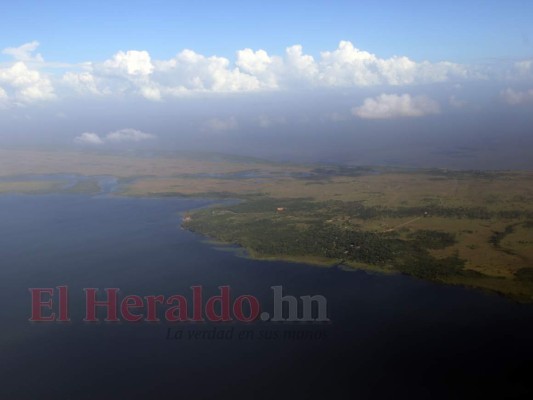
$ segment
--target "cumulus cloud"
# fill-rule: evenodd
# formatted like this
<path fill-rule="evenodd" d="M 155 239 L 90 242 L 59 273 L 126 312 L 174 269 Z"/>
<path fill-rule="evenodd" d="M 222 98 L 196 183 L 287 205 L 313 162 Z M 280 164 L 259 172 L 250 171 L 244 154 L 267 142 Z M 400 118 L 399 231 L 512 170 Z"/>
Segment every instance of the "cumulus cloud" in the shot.
<path fill-rule="evenodd" d="M 356 48 L 351 42 L 341 41 L 337 49 L 333 51 L 322 52 L 320 64 L 320 79 L 322 83 L 331 86 L 358 86 L 381 85 L 404 85 L 424 83 L 442 82 L 454 78 L 464 78 L 469 74 L 464 66 L 448 62 L 431 63 L 426 61 L 418 63 L 404 56 L 395 56 L 388 59 L 382 59 L 371 53 Z"/>
<path fill-rule="evenodd" d="M 256 78 L 257 80 L 257 88 L 260 86 L 265 89 L 279 89 L 279 72 L 282 67 L 282 62 L 281 57 L 271 56 L 265 51 L 260 49 L 260 50 L 255 51 L 246 47 L 246 49 L 238 51 L 235 63 L 239 70 Z"/>
<path fill-rule="evenodd" d="M 10 101 L 19 104 L 30 103 L 36 101 L 49 100 L 56 97 L 51 79 L 46 75 L 39 71 L 39 67 L 42 67 L 44 60 L 40 54 L 33 54 L 39 45 L 38 41 L 34 41 L 17 47 L 11 47 L 3 49 L 2 53 L 14 57 L 15 61 L 0 69 L 0 85 L 2 88 L 0 95 L 4 102 Z"/>
<path fill-rule="evenodd" d="M 114 55 L 112 59 L 108 60 L 103 63 L 103 68 L 107 69 L 110 71 L 119 71 L 134 76 L 144 76 L 149 75 L 154 71 L 154 67 L 151 61 L 151 57 L 147 51 L 141 51 L 131 50 L 126 52 L 120 51 Z"/>
<path fill-rule="evenodd" d="M 227 92 L 254 91 L 262 88 L 262 84 L 258 78 L 252 74 L 244 73 L 237 67 L 232 67 L 229 59 L 215 56 L 207 57 L 190 50 L 184 50 L 172 59 L 158 64 L 158 72 L 156 77 L 161 83 L 165 85 L 167 94 L 181 94 L 185 92 Z"/>
<path fill-rule="evenodd" d="M 426 115 L 438 113 L 440 109 L 439 104 L 426 96 L 412 96 L 409 94 L 383 94 L 374 98 L 368 98 L 364 100 L 363 105 L 352 109 L 352 114 L 360 118 L 373 119 L 385 119 L 403 117 L 420 117 Z"/>
<path fill-rule="evenodd" d="M 281 55 L 273 55 L 262 49 L 245 48 L 237 51 L 234 60 L 224 57 L 202 55 L 190 49 L 182 50 L 170 59 L 154 60 L 147 50 L 131 50 L 119 51 L 103 62 L 90 62 L 74 65 L 44 62 L 42 56 L 36 53 L 39 43 L 35 41 L 18 46 L 4 49 L 3 53 L 13 57 L 14 61 L 0 66 L 0 83 L 9 101 L 21 103 L 67 96 L 100 96 L 127 97 L 136 96 L 153 101 L 157 101 L 199 93 L 224 93 L 289 90 L 303 88 L 347 88 L 377 86 L 405 86 L 449 81 L 453 84 L 463 80 L 480 78 L 479 68 L 445 61 L 439 62 L 415 61 L 403 55 L 384 58 L 356 47 L 351 41 L 340 41 L 336 48 L 322 52 L 316 57 L 306 54 L 304 48 L 298 44 L 287 47 Z M 533 69 L 531 60 L 517 62 L 512 68 L 517 76 L 530 76 Z M 62 75 L 44 72 L 59 66 Z"/>
<path fill-rule="evenodd" d="M 104 139 L 103 141 L 98 134 L 90 132 L 85 132 L 75 138 L 74 141 L 79 144 L 84 144 L 99 145 L 104 143 Z"/>
<path fill-rule="evenodd" d="M 83 73 L 67 72 L 63 77 L 63 83 L 71 86 L 75 91 L 90 94 L 104 93 L 119 95 L 138 94 L 150 100 L 156 100 L 193 93 L 249 92 L 263 90 L 285 90 L 302 87 L 350 87 L 380 85 L 406 85 L 439 82 L 455 79 L 462 79 L 472 75 L 465 66 L 448 62 L 433 63 L 427 62 L 416 62 L 404 56 L 396 56 L 385 60 L 373 54 L 356 48 L 351 42 L 341 41 L 335 50 L 322 52 L 318 60 L 305 53 L 301 45 L 288 46 L 282 56 L 270 55 L 264 50 L 247 48 L 237 51 L 233 64 L 228 58 L 216 56 L 206 56 L 189 49 L 185 49 L 169 60 L 153 60 L 148 52 L 135 50 L 121 51 L 102 63 L 89 63 Z"/>
<path fill-rule="evenodd" d="M 268 54 L 266 51 L 262 50 L 255 51 L 249 48 L 245 48 L 247 49 L 237 51 L 237 56 L 236 65 L 243 71 L 255 75 L 263 73 L 267 71 L 274 61 Z"/>
<path fill-rule="evenodd" d="M 50 79 L 39 72 L 40 71 L 29 69 L 24 62 L 20 61 L 7 68 L 0 68 L 0 84 L 8 88 L 11 95 L 16 101 L 25 102 L 31 102 L 39 100 L 48 100 L 55 97 L 54 90 Z"/>
<path fill-rule="evenodd" d="M 100 95 L 106 92 L 99 89 L 97 81 L 93 75 L 89 72 L 84 72 L 78 73 L 72 72 L 68 72 L 63 75 L 62 79 L 63 83 L 73 89 L 77 92 L 83 94 L 89 94 Z"/>
<path fill-rule="evenodd" d="M 100 92 L 128 94 L 129 91 L 133 91 L 150 100 L 161 100 L 161 94 L 157 83 L 152 80 L 150 76 L 154 73 L 155 68 L 150 55 L 147 51 L 130 50 L 126 52 L 121 51 L 115 54 L 112 59 L 106 61 L 99 65 L 95 65 L 93 71 L 90 75 L 93 82 L 99 81 L 103 82 L 107 79 L 108 85 L 101 89 L 95 88 Z M 99 79 L 94 78 L 95 74 Z"/>
<path fill-rule="evenodd" d="M 137 142 L 146 140 L 155 139 L 155 135 L 143 132 L 142 131 L 130 128 L 127 128 L 111 132 L 104 136 L 103 137 L 95 133 L 89 132 L 84 133 L 76 137 L 74 141 L 79 144 L 101 145 L 107 143 Z"/>
<path fill-rule="evenodd" d="M 292 78 L 296 78 L 302 80 L 313 81 L 319 79 L 320 72 L 319 67 L 312 56 L 303 54 L 303 47 L 300 45 L 294 45 L 287 48 L 285 54 L 284 67 L 285 65 L 286 74 Z"/>
<path fill-rule="evenodd" d="M 108 133 L 105 139 L 108 142 L 137 142 L 156 138 L 155 135 L 143 132 L 135 129 L 127 128 L 128 129 L 123 129 L 116 131 Z"/>
<path fill-rule="evenodd" d="M 12 56 L 15 60 L 19 61 L 28 62 L 44 62 L 43 57 L 39 54 L 34 54 L 35 50 L 39 47 L 39 42 L 33 41 L 22 45 L 18 47 L 13 47 L 5 48 L 1 53 Z"/>
<path fill-rule="evenodd" d="M 533 102 L 533 88 L 525 91 L 516 91 L 509 88 L 501 92 L 501 96 L 505 102 L 511 105 L 518 105 L 529 102 Z"/>

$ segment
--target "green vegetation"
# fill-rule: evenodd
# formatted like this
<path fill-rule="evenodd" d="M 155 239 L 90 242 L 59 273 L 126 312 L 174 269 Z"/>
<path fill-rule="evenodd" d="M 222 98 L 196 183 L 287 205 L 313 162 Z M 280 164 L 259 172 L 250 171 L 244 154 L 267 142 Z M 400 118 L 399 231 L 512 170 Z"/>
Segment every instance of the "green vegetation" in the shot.
<path fill-rule="evenodd" d="M 509 235 L 514 232 L 514 226 L 516 225 L 507 225 L 504 230 L 500 232 L 494 232 L 490 239 L 490 243 L 496 247 L 500 248 L 500 244 L 503 239 L 508 235 Z"/>
<path fill-rule="evenodd" d="M 517 278 L 518 279 L 523 281 L 532 282 L 533 282 L 533 268 L 520 268 L 515 274 Z"/>
<path fill-rule="evenodd" d="M 352 217 L 369 218 L 368 210 L 359 203 L 346 204 L 341 202 L 313 202 L 303 199 L 277 200 L 262 198 L 227 207 L 206 209 L 194 213 L 193 217 L 184 224 L 187 228 L 222 241 L 243 246 L 256 256 L 268 258 L 274 256 L 288 257 L 309 256 L 349 262 L 386 266 L 391 266 L 396 270 L 427 279 L 435 279 L 452 274 L 463 273 L 465 261 L 456 256 L 438 259 L 431 255 L 427 249 L 442 249 L 455 244 L 454 236 L 450 233 L 427 230 L 418 230 L 409 234 L 403 239 L 395 232 L 372 232 L 361 230 L 358 226 L 346 222 L 336 223 L 331 219 L 343 213 Z M 377 217 L 380 213 L 372 214 Z"/>
<path fill-rule="evenodd" d="M 513 275 L 514 280 L 486 274 L 478 268 L 469 268 L 469 260 L 459 253 L 460 235 L 475 235 L 472 229 L 462 229 L 455 232 L 433 229 L 409 229 L 409 221 L 422 220 L 427 226 L 429 221 L 483 221 L 501 217 L 501 212 L 490 211 L 482 207 L 409 207 L 389 208 L 374 206 L 365 206 L 363 202 L 321 201 L 303 198 L 297 199 L 278 199 L 262 196 L 255 196 L 233 205 L 215 207 L 196 211 L 183 223 L 186 228 L 223 242 L 239 245 L 248 250 L 250 255 L 257 258 L 274 258 L 321 263 L 329 259 L 331 264 L 340 263 L 351 266 L 367 266 L 384 271 L 395 271 L 428 280 L 468 285 L 499 291 L 522 301 L 530 301 L 533 293 L 533 268 L 521 268 Z M 406 217 L 411 219 L 400 224 L 398 229 L 391 228 L 382 230 L 368 228 L 382 219 L 404 221 Z M 494 246 L 498 245 L 505 236 L 513 232 L 515 224 L 507 225 L 502 232 L 493 232 L 489 242 Z M 529 219 L 529 211 L 509 210 L 509 215 Z M 464 248 L 477 253 L 478 245 L 468 243 Z"/>
<path fill-rule="evenodd" d="M 469 275 L 482 276 L 482 274 L 464 269 L 465 260 L 460 259 L 457 254 L 445 258 L 439 259 L 426 255 L 413 254 L 409 256 L 400 263 L 395 263 L 395 268 L 400 272 L 421 278 L 431 280 L 443 280 L 447 277 Z"/>
<path fill-rule="evenodd" d="M 419 245 L 425 248 L 430 249 L 443 249 L 456 243 L 455 235 L 447 232 L 443 232 L 428 230 L 418 230 L 414 232 L 409 234 L 408 237 L 413 240 Z"/>
<path fill-rule="evenodd" d="M 184 224 L 187 228 L 221 241 L 242 246 L 253 257 L 282 259 L 327 265 L 338 264 L 387 272 L 397 272 L 446 283 L 472 286 L 498 292 L 522 301 L 533 301 L 533 228 L 533 171 L 491 171 L 359 166 L 278 164 L 263 160 L 219 155 L 166 153 L 155 156 L 90 152 L 74 153 L 0 149 L 0 193 L 97 193 L 97 176 L 115 176 L 120 183 L 121 196 L 178 196 L 240 199 L 242 203 L 194 211 Z M 55 174 L 82 176 L 76 185 L 65 188 L 65 182 L 55 181 Z"/>
<path fill-rule="evenodd" d="M 373 232 L 360 229 L 360 225 L 347 222 L 354 218 L 364 220 L 393 215 L 405 216 L 402 210 L 386 210 L 365 207 L 361 203 L 332 201 L 326 202 L 315 202 L 304 199 L 281 199 L 259 198 L 228 207 L 202 210 L 195 213 L 194 218 L 187 222 L 187 228 L 204 234 L 225 242 L 237 244 L 246 248 L 258 256 L 269 257 L 277 255 L 293 256 L 312 256 L 378 265 L 393 264 L 398 270 L 420 276 L 425 276 L 425 272 L 419 272 L 415 265 L 431 261 L 440 271 L 444 271 L 448 264 L 450 272 L 458 270 L 458 257 L 446 258 L 446 262 L 436 263 L 436 259 L 427 251 L 431 249 L 443 249 L 456 243 L 455 237 L 452 233 L 429 230 L 418 230 L 408 234 L 403 240 L 396 232 Z M 344 221 L 334 221 L 340 214 L 344 217 Z M 282 212 L 272 211 L 283 208 Z"/>

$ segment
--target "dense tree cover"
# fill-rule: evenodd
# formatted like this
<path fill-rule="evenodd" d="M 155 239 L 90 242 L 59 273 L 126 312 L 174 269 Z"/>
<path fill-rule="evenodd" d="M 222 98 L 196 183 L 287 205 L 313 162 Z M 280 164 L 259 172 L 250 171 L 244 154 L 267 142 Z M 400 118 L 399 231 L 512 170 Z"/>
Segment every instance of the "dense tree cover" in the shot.
<path fill-rule="evenodd" d="M 276 200 L 261 198 L 222 208 L 200 210 L 193 214 L 193 218 L 185 224 L 187 228 L 222 241 L 239 245 L 260 256 L 312 256 L 329 258 L 336 261 L 341 260 L 393 267 L 401 272 L 427 279 L 439 279 L 456 274 L 464 274 L 464 262 L 457 255 L 443 259 L 437 259 L 430 254 L 428 249 L 442 249 L 455 243 L 455 237 L 450 233 L 427 230 L 418 230 L 403 240 L 397 233 L 383 233 L 363 231 L 350 224 L 332 223 L 327 219 L 347 214 L 360 216 L 365 211 L 378 209 L 364 207 L 360 202 L 342 202 L 338 201 L 314 202 L 302 199 Z M 277 212 L 276 207 L 285 209 L 281 212 Z"/>
<path fill-rule="evenodd" d="M 347 201 L 333 200 L 318 202 L 306 198 L 292 199 L 274 199 L 266 197 L 258 197 L 234 206 L 232 210 L 239 213 L 251 213 L 275 211 L 277 207 L 282 207 L 291 213 L 306 212 L 319 212 L 323 216 L 328 216 L 332 217 L 342 215 L 353 218 L 368 219 L 380 217 L 396 218 L 421 216 L 425 215 L 452 218 L 484 219 L 497 218 L 533 218 L 533 212 L 521 210 L 513 210 L 491 211 L 484 207 L 444 207 L 436 205 L 409 207 L 386 208 L 377 206 L 366 206 L 360 201 Z"/>
<path fill-rule="evenodd" d="M 516 278 L 520 280 L 529 282 L 533 282 L 533 268 L 522 268 L 515 272 L 515 274 Z"/>
<path fill-rule="evenodd" d="M 468 273 L 464 269 L 465 261 L 459 258 L 458 255 L 451 256 L 443 259 L 437 259 L 427 254 L 414 254 L 395 264 L 395 268 L 401 272 L 405 273 L 425 279 L 436 280 L 455 275 L 465 274 Z M 469 273 L 473 273 L 473 271 L 467 271 Z"/>
<path fill-rule="evenodd" d="M 407 238 L 414 240 L 419 246 L 430 249 L 442 249 L 452 245 L 456 243 L 455 237 L 452 233 L 438 231 L 428 230 L 418 230 L 414 232 L 409 234 Z"/>
<path fill-rule="evenodd" d="M 497 247 L 499 247 L 502 240 L 508 235 L 514 232 L 514 227 L 517 225 L 515 224 L 511 225 L 509 225 L 501 232 L 497 231 L 493 232 L 493 234 L 489 240 L 489 242 L 493 245 Z"/>
<path fill-rule="evenodd" d="M 358 201 L 342 201 L 334 200 L 318 202 L 303 198 L 297 199 L 274 199 L 262 196 L 256 196 L 237 204 L 211 209 L 206 209 L 195 212 L 192 219 L 185 224 L 187 228 L 222 241 L 239 245 L 260 256 L 312 256 L 377 265 L 390 266 L 401 272 L 427 279 L 437 280 L 456 275 L 481 275 L 464 269 L 464 261 L 456 255 L 441 259 L 432 256 L 428 250 L 445 248 L 456 243 L 455 236 L 451 233 L 429 230 L 418 230 L 402 238 L 397 232 L 385 233 L 371 232 L 358 229 L 353 223 L 344 223 L 344 219 L 368 219 L 386 217 L 392 218 L 424 216 L 435 216 L 458 218 L 486 219 L 496 217 L 512 218 L 517 217 L 533 218 L 530 213 L 519 210 L 493 212 L 481 207 L 443 207 L 435 205 L 415 207 L 388 208 L 367 206 Z M 507 226 L 503 232 L 495 232 L 490 240 L 495 246 L 519 224 L 528 227 L 532 225 L 532 220 Z M 529 268 L 517 271 L 516 279 L 529 280 L 532 273 Z"/>
<path fill-rule="evenodd" d="M 264 218 L 245 222 L 232 219 L 229 213 L 216 216 L 202 218 L 198 215 L 187 225 L 189 229 L 211 236 L 220 240 L 240 245 L 258 254 L 265 255 L 315 256 L 336 259 L 344 259 L 375 264 L 381 264 L 391 261 L 394 257 L 395 252 L 404 249 L 402 243 L 396 239 L 386 239 L 381 235 L 363 231 L 345 230 L 331 224 L 319 223 L 306 227 L 299 227 L 289 221 Z"/>

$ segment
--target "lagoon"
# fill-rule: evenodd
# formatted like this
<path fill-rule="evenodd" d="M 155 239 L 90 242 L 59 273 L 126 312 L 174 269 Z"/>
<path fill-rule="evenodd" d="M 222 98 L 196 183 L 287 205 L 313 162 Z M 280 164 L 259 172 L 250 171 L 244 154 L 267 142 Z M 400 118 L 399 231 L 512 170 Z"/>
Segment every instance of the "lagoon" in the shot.
<path fill-rule="evenodd" d="M 317 267 L 294 263 L 252 260 L 227 251 L 220 251 L 201 237 L 180 228 L 181 212 L 210 204 L 211 200 L 174 198 L 158 199 L 73 195 L 0 195 L 0 395 L 2 399 L 50 399 L 243 398 L 382 398 L 388 396 L 426 399 L 474 397 L 487 393 L 520 397 L 530 393 L 530 367 L 533 356 L 533 307 L 477 290 L 435 284 L 400 275 L 384 275 Z M 193 285 L 202 285 L 206 296 L 218 295 L 220 286 L 229 285 L 234 293 L 255 295 L 266 310 L 272 307 L 272 286 L 280 286 L 292 296 L 321 295 L 327 298 L 329 323 L 222 322 L 84 323 L 84 288 L 120 288 L 123 293 L 140 295 L 188 293 Z M 30 288 L 52 288 L 62 285 L 69 286 L 71 323 L 30 323 Z M 233 332 L 224 339 L 209 339 L 212 331 Z M 182 331 L 180 340 L 168 340 L 168 332 Z"/>

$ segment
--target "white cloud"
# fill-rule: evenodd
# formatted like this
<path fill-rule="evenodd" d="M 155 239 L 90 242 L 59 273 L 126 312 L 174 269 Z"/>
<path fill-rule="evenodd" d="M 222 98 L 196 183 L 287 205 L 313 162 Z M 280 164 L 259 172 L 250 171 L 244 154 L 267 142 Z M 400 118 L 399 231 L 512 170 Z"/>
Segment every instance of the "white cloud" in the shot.
<path fill-rule="evenodd" d="M 387 59 L 382 59 L 371 53 L 358 49 L 350 41 L 341 41 L 335 50 L 321 52 L 320 58 L 317 62 L 312 56 L 304 54 L 302 46 L 298 45 L 287 47 L 284 57 L 270 56 L 263 50 L 245 49 L 237 52 L 236 65 L 243 71 L 258 78 L 263 87 L 274 88 L 287 88 L 304 83 L 314 87 L 345 87 L 379 85 L 405 85 L 425 83 L 441 82 L 453 79 L 462 79 L 474 74 L 468 71 L 467 67 L 448 62 L 431 63 L 426 61 L 418 63 L 404 56 L 397 56 Z"/>
<path fill-rule="evenodd" d="M 75 90 L 76 92 L 84 94 L 86 93 L 91 94 L 100 95 L 105 93 L 98 88 L 98 84 L 95 78 L 92 73 L 88 72 L 75 73 L 73 72 L 68 72 L 63 75 L 62 79 L 63 83 Z"/>
<path fill-rule="evenodd" d="M 273 59 L 269 56 L 267 52 L 263 50 L 254 51 L 249 48 L 245 48 L 247 49 L 237 51 L 237 56 L 236 65 L 243 71 L 254 75 L 264 73 L 269 67 L 273 63 Z"/>
<path fill-rule="evenodd" d="M 296 77 L 310 81 L 316 80 L 319 73 L 319 68 L 312 56 L 303 54 L 303 49 L 301 45 L 294 45 L 287 48 L 285 54 L 285 65 L 288 73 L 294 77 Z"/>
<path fill-rule="evenodd" d="M 105 142 L 137 142 L 156 138 L 155 135 L 143 132 L 139 130 L 128 128 L 115 131 L 107 134 L 105 138 Z"/>
<path fill-rule="evenodd" d="M 157 77 L 161 83 L 171 90 L 167 93 L 173 94 L 191 91 L 196 92 L 224 92 L 255 91 L 262 87 L 261 83 L 257 77 L 243 72 L 238 68 L 232 68 L 230 62 L 227 58 L 214 56 L 210 57 L 206 57 L 191 50 L 184 50 L 174 58 L 159 65 Z"/>
<path fill-rule="evenodd" d="M 157 84 L 151 80 L 151 75 L 155 72 L 155 67 L 152 62 L 150 54 L 146 51 L 131 50 L 126 52 L 121 51 L 115 54 L 112 59 L 106 61 L 99 65 L 95 65 L 93 79 L 95 74 L 101 81 L 107 81 L 106 86 L 99 91 L 103 92 L 114 93 L 127 94 L 132 91 L 137 93 L 149 100 L 161 100 L 161 94 Z"/>
<path fill-rule="evenodd" d="M 85 72 L 81 74 L 65 74 L 62 81 L 77 91 L 83 90 L 87 93 L 102 93 L 116 95 L 123 95 L 138 94 L 149 100 L 160 100 L 165 97 L 181 96 L 188 93 L 203 92 L 226 92 L 253 91 L 263 88 L 257 77 L 242 72 L 237 68 L 232 68 L 228 59 L 221 57 L 206 57 L 191 50 L 184 50 L 170 60 L 152 61 L 147 51 L 137 51 L 119 52 L 111 59 L 99 64 L 90 64 Z"/>
<path fill-rule="evenodd" d="M 408 94 L 383 94 L 374 98 L 368 98 L 364 100 L 363 105 L 352 109 L 352 114 L 360 118 L 375 119 L 385 119 L 403 117 L 420 117 L 426 115 L 438 113 L 440 108 L 437 102 L 425 96 L 412 96 Z"/>
<path fill-rule="evenodd" d="M 149 100 L 156 101 L 162 100 L 161 99 L 161 93 L 159 88 L 154 84 L 148 84 L 140 87 L 140 92 L 143 97 Z"/>
<path fill-rule="evenodd" d="M 12 56 L 15 60 L 19 61 L 30 62 L 44 62 L 43 57 L 39 54 L 33 54 L 39 45 L 39 42 L 33 41 L 22 45 L 18 47 L 12 47 L 2 50 L 2 53 L 8 55 Z"/>
<path fill-rule="evenodd" d="M 142 131 L 130 128 L 120 129 L 109 133 L 103 137 L 95 133 L 89 132 L 84 133 L 76 137 L 74 141 L 79 144 L 101 145 L 107 143 L 137 142 L 146 140 L 155 139 L 155 135 L 143 132 Z"/>
<path fill-rule="evenodd" d="M 55 98 L 54 88 L 49 77 L 40 72 L 37 68 L 43 65 L 44 61 L 40 54 L 34 54 L 39 45 L 38 41 L 34 41 L 17 47 L 6 48 L 1 52 L 11 56 L 16 60 L 6 68 L 0 68 L 0 82 L 4 87 L 4 96 L 12 100 L 17 103 L 29 103 L 34 101 L 47 100 Z M 34 65 L 33 69 L 28 67 L 29 64 Z"/>
<path fill-rule="evenodd" d="M 131 50 L 126 52 L 120 51 L 114 55 L 112 59 L 108 60 L 103 63 L 103 67 L 111 71 L 120 71 L 133 76 L 144 76 L 149 75 L 154 72 L 154 67 L 151 61 L 151 57 L 147 51 L 141 51 Z"/>
<path fill-rule="evenodd" d="M 29 69 L 24 62 L 20 61 L 8 68 L 0 69 L 0 82 L 11 89 L 12 95 L 17 101 L 30 102 L 40 100 L 47 100 L 55 98 L 54 89 L 49 78 L 43 75 L 39 71 Z"/>
<path fill-rule="evenodd" d="M 279 78 L 277 71 L 279 71 L 282 62 L 280 58 L 275 56 L 271 57 L 266 51 L 262 50 L 253 51 L 252 49 L 247 48 L 243 50 L 237 51 L 236 65 L 240 71 L 256 78 L 258 82 L 258 87 L 260 86 L 265 89 L 275 89 L 279 88 L 278 80 Z"/>
<path fill-rule="evenodd" d="M 265 50 L 247 48 L 237 51 L 233 60 L 224 57 L 203 55 L 189 49 L 182 50 L 170 59 L 156 60 L 145 50 L 135 50 L 119 51 L 103 62 L 90 62 L 74 65 L 44 62 L 42 56 L 36 53 L 39 43 L 35 41 L 18 46 L 4 49 L 3 53 L 14 57 L 14 62 L 0 64 L 0 83 L 8 102 L 24 104 L 38 100 L 47 100 L 57 97 L 80 96 L 139 97 L 154 101 L 200 93 L 225 93 L 288 90 L 303 88 L 347 88 L 377 86 L 403 86 L 441 82 L 457 83 L 469 79 L 481 79 L 480 68 L 446 61 L 439 62 L 415 61 L 403 55 L 383 58 L 370 52 L 359 49 L 350 41 L 340 41 L 335 49 L 321 52 L 316 58 L 306 53 L 301 45 L 288 46 L 281 55 L 268 54 Z M 492 76 L 507 80 L 510 70 L 521 79 L 530 77 L 533 71 L 533 60 L 525 60 L 513 64 L 504 71 L 493 67 Z M 55 68 L 62 72 L 55 74 L 46 72 Z"/>
<path fill-rule="evenodd" d="M 516 91 L 509 88 L 501 92 L 501 96 L 505 102 L 511 105 L 517 105 L 533 101 L 533 88 L 525 91 Z"/>
<path fill-rule="evenodd" d="M 79 144 L 83 144 L 100 145 L 104 143 L 104 142 L 97 133 L 87 132 L 83 133 L 75 138 L 74 141 Z"/>
<path fill-rule="evenodd" d="M 169 60 L 153 60 L 148 52 L 135 50 L 121 51 L 102 63 L 90 63 L 85 66 L 86 70 L 82 73 L 68 72 L 63 76 L 63 82 L 79 93 L 96 94 L 104 93 L 118 96 L 136 94 L 150 100 L 155 100 L 195 93 L 249 92 L 263 90 L 289 90 L 295 87 L 351 87 L 377 85 L 406 85 L 462 79 L 471 75 L 467 67 L 448 62 L 433 63 L 413 61 L 406 57 L 380 58 L 373 54 L 358 49 L 350 42 L 342 40 L 336 50 L 322 52 L 318 61 L 305 53 L 301 45 L 288 46 L 282 56 L 270 55 L 264 50 L 247 48 L 237 51 L 234 64 L 225 57 L 212 56 L 208 57 L 187 48 Z"/>
<path fill-rule="evenodd" d="M 358 86 L 381 85 L 405 85 L 425 83 L 441 82 L 455 78 L 464 78 L 469 74 L 464 66 L 448 62 L 431 63 L 426 61 L 418 63 L 404 56 L 395 56 L 388 59 L 382 59 L 371 53 L 355 48 L 351 42 L 341 41 L 337 49 L 331 52 L 327 51 L 321 53 L 320 70 L 321 82 L 329 86 Z"/>

